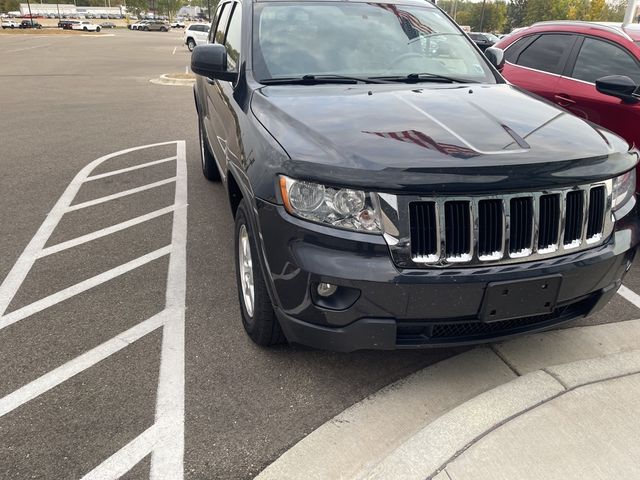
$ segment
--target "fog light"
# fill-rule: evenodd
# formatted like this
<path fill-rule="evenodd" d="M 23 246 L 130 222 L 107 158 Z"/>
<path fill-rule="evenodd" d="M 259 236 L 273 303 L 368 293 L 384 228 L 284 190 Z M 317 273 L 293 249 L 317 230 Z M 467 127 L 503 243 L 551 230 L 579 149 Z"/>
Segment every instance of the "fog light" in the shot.
<path fill-rule="evenodd" d="M 336 292 L 338 287 L 335 285 L 328 283 L 319 283 L 317 289 L 318 295 L 322 297 L 328 297 L 332 295 Z"/>

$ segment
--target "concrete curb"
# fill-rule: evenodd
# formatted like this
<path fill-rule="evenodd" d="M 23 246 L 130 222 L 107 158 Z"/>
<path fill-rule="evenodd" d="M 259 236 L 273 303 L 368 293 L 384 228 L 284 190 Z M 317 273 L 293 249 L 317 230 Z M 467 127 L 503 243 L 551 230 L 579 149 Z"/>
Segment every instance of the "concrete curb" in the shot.
<path fill-rule="evenodd" d="M 168 74 L 163 74 L 158 78 L 149 80 L 151 83 L 161 85 L 186 86 L 193 86 L 196 80 L 195 78 L 186 79 L 180 78 L 173 78 Z"/>
<path fill-rule="evenodd" d="M 476 348 L 432 365 L 386 387 L 347 409 L 309 434 L 259 474 L 256 478 L 260 480 L 339 479 L 349 479 L 370 468 L 417 432 L 424 426 L 458 405 L 485 391 L 516 378 L 515 374 L 490 348 Z"/>
<path fill-rule="evenodd" d="M 496 428 L 533 409 L 557 397 L 582 386 L 630 375 L 640 373 L 640 349 L 593 359 L 578 361 L 552 367 L 530 373 L 482 394 L 455 408 L 427 426 L 373 468 L 358 475 L 358 479 L 433 479 L 452 461 L 470 447 Z"/>
<path fill-rule="evenodd" d="M 594 379 L 608 378 L 635 365 L 636 357 L 625 353 L 640 349 L 640 319 L 620 322 L 545 332 L 522 337 L 488 347 L 478 347 L 425 368 L 388 386 L 350 407 L 313 431 L 294 445 L 258 475 L 258 480 L 295 480 L 302 478 L 313 480 L 365 478 L 400 448 L 436 421 L 442 430 L 448 428 L 444 418 L 456 408 L 467 408 L 465 402 L 473 401 L 481 394 L 497 387 L 506 389 L 499 395 L 515 395 L 519 390 L 534 389 L 533 394 L 524 393 L 490 417 L 485 411 L 478 413 L 482 418 L 476 419 L 476 434 L 465 437 L 439 437 L 442 444 L 454 444 L 453 450 L 444 451 L 437 444 L 440 462 L 434 461 L 436 470 L 463 446 L 497 422 L 553 398 L 567 389 Z M 459 427 L 466 431 L 469 426 L 466 421 Z M 603 363 L 597 359 L 606 356 L 609 361 Z M 492 402 L 484 410 L 497 408 Z M 395 478 L 399 476 L 395 470 L 390 477 Z M 421 445 L 421 449 L 432 454 L 430 450 Z"/>

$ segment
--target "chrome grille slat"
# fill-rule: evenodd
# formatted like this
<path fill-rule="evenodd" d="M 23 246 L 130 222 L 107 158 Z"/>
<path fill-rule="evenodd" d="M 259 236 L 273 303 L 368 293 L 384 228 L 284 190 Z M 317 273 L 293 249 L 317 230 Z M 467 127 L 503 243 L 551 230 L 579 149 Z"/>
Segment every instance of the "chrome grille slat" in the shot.
<path fill-rule="evenodd" d="M 612 180 L 587 185 L 534 192 L 511 193 L 496 195 L 452 196 L 430 197 L 378 194 L 384 227 L 384 233 L 395 263 L 401 267 L 445 267 L 452 264 L 463 266 L 504 264 L 538 260 L 581 251 L 603 243 L 613 231 L 613 218 L 611 208 Z M 413 204 L 431 204 L 430 219 L 426 218 L 428 210 L 412 211 Z M 421 227 L 430 231 L 419 231 Z"/>

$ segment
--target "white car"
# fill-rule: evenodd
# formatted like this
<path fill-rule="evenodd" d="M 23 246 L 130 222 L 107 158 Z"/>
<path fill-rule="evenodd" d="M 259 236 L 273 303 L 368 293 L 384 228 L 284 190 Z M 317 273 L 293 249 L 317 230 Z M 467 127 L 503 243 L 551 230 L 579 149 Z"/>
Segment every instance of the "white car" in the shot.
<path fill-rule="evenodd" d="M 177 20 L 175 21 L 170 23 L 170 26 L 173 28 L 185 28 L 185 26 L 184 22 Z"/>
<path fill-rule="evenodd" d="M 102 26 L 94 24 L 88 21 L 81 21 L 72 25 L 72 29 L 75 30 L 89 31 L 100 32 Z"/>
<path fill-rule="evenodd" d="M 130 25 L 130 29 L 133 30 L 143 30 L 143 28 L 147 25 L 148 21 L 147 20 L 144 20 L 137 22 Z"/>
<path fill-rule="evenodd" d="M 20 26 L 20 24 L 12 20 L 3 20 L 1 23 L 1 24 L 2 29 L 11 28 L 9 29 L 19 28 Z"/>
<path fill-rule="evenodd" d="M 209 32 L 211 25 L 207 23 L 195 23 L 190 25 L 185 31 L 183 36 L 183 40 L 184 44 L 188 46 L 189 51 L 193 51 L 196 46 L 207 43 Z"/>

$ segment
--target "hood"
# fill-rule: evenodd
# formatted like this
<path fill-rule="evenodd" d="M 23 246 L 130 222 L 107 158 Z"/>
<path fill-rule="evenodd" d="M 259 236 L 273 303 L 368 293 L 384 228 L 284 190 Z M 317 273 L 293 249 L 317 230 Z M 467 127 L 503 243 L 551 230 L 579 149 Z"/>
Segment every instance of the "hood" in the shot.
<path fill-rule="evenodd" d="M 628 144 L 616 136 L 508 84 L 486 85 L 392 85 L 269 86 L 258 90 L 253 97 L 251 107 L 255 116 L 287 152 L 291 160 L 283 167 L 286 173 L 296 177 L 347 185 L 374 187 L 379 189 L 433 191 L 469 190 L 549 187 L 610 177 L 633 166 L 637 156 L 627 154 Z"/>

